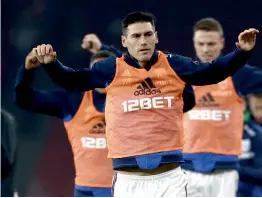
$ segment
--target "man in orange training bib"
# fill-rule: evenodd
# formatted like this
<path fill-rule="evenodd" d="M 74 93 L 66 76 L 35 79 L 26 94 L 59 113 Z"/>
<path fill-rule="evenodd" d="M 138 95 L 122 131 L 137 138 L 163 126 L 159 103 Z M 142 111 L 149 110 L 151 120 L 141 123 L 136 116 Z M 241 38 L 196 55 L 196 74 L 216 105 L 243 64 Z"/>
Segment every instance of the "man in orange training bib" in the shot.
<path fill-rule="evenodd" d="M 208 197 L 231 197 L 236 196 L 238 181 L 238 174 L 237 170 L 238 164 L 238 157 L 241 152 L 241 147 L 243 132 L 243 104 L 241 96 L 251 93 L 258 93 L 262 92 L 262 70 L 256 67 L 246 65 L 239 69 L 235 74 L 216 84 L 204 86 L 193 86 L 196 101 L 196 105 L 192 110 L 185 114 L 184 121 L 185 133 L 184 158 L 185 162 L 181 167 L 185 169 L 189 179 L 188 184 L 188 196 L 197 197 L 195 196 Z M 224 35 L 222 26 L 218 21 L 212 18 L 203 18 L 195 23 L 193 30 L 193 40 L 196 53 L 198 59 L 203 62 L 211 62 L 220 56 L 224 46 Z"/>
<path fill-rule="evenodd" d="M 91 91 L 83 92 L 69 92 L 63 89 L 48 91 L 35 89 L 31 87 L 34 75 L 35 68 L 40 67 L 40 64 L 32 53 L 27 56 L 25 64 L 19 69 L 15 90 L 15 103 L 21 108 L 27 111 L 37 113 L 53 116 L 55 116 L 63 120 L 73 152 L 76 173 L 75 182 L 75 190 L 74 195 L 78 197 L 111 197 L 111 187 L 113 172 L 111 159 L 106 158 L 108 152 L 105 134 L 105 119 L 104 110 L 106 95 L 104 89 L 95 89 Z M 90 68 L 96 62 L 111 56 L 115 54 L 105 51 L 101 51 L 91 57 Z"/>

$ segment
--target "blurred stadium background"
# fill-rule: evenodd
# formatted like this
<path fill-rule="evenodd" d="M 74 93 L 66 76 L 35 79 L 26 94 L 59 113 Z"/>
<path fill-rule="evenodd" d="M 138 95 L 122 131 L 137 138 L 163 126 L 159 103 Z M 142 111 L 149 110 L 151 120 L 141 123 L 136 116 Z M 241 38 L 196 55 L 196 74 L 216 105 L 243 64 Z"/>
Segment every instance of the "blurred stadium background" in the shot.
<path fill-rule="evenodd" d="M 17 170 L 15 176 L 15 184 L 20 196 L 72 196 L 74 183 L 74 173 L 71 149 L 61 122 L 55 118 L 28 113 L 19 109 L 13 103 L 13 89 L 17 70 L 23 62 L 26 55 L 35 45 L 51 43 L 58 54 L 58 57 L 64 64 L 79 68 L 88 66 L 90 54 L 82 50 L 80 46 L 83 36 L 88 33 L 96 33 L 104 43 L 113 45 L 121 49 L 120 37 L 121 33 L 121 20 L 128 12 L 140 10 L 152 12 L 157 18 L 157 28 L 159 35 L 158 49 L 165 50 L 194 58 L 194 52 L 192 44 L 192 27 L 195 21 L 203 17 L 213 17 L 219 20 L 224 28 L 226 43 L 225 52 L 229 52 L 235 48 L 235 42 L 239 33 L 246 28 L 254 27 L 262 31 L 262 0 L 256 0 L 249 1 L 243 0 L 200 0 L 196 1 L 190 0 L 177 1 L 173 0 L 132 0 L 128 1 L 112 0 L 76 0 L 72 1 L 66 0 L 2 0 L 2 32 L 1 77 L 2 107 L 14 115 L 18 123 L 18 153 Z M 44 72 L 40 69 L 35 85 L 41 88 L 50 88 L 55 86 Z M 261 56 L 262 52 L 262 41 L 260 36 L 254 53 L 250 61 L 250 65 L 262 66 Z"/>

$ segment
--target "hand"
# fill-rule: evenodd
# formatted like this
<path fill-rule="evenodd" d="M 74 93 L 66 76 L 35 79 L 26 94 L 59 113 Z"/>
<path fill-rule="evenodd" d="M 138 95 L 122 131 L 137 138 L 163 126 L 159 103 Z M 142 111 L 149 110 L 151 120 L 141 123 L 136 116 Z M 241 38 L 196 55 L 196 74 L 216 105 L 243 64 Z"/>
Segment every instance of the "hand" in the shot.
<path fill-rule="evenodd" d="M 253 28 L 251 28 L 249 29 L 244 31 L 239 34 L 238 38 L 238 42 L 236 42 L 236 46 L 240 49 L 245 51 L 249 51 L 253 49 L 255 45 L 256 41 L 256 36 L 259 32 L 259 31 Z"/>
<path fill-rule="evenodd" d="M 94 54 L 95 53 L 96 53 L 101 49 L 102 45 L 101 41 L 100 40 L 97 35 L 93 34 L 87 34 L 83 39 L 81 46 L 84 50 L 87 50 Z"/>
<path fill-rule="evenodd" d="M 55 61 L 56 60 L 56 56 L 57 56 L 55 51 L 53 51 L 53 49 L 51 45 L 49 44 L 45 45 L 47 44 L 41 44 L 43 45 L 39 45 L 35 48 L 33 48 L 32 52 L 33 54 L 37 59 L 40 64 L 49 64 Z"/>
<path fill-rule="evenodd" d="M 28 69 L 38 68 L 41 64 L 33 53 L 33 49 L 27 56 L 25 62 L 25 68 Z"/>

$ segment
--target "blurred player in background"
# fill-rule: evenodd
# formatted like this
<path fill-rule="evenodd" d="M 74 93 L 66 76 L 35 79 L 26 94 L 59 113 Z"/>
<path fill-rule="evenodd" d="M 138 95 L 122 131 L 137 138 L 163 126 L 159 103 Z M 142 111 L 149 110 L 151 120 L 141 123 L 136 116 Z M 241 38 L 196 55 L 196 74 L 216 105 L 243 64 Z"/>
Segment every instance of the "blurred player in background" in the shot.
<path fill-rule="evenodd" d="M 184 116 L 185 135 L 184 156 L 185 162 L 182 167 L 185 169 L 189 177 L 188 190 L 188 196 L 207 196 L 211 197 L 222 196 L 236 196 L 238 181 L 238 171 L 237 173 L 238 157 L 241 152 L 241 146 L 243 130 L 243 104 L 241 96 L 251 93 L 257 93 L 262 92 L 262 70 L 255 67 L 251 67 L 246 65 L 238 70 L 234 75 L 217 84 L 205 86 L 194 86 L 196 102 L 196 106 Z M 203 18 L 195 23 L 193 30 L 193 40 L 198 62 L 211 62 L 221 56 L 225 44 L 223 29 L 220 23 L 216 20 L 212 18 Z"/>
<path fill-rule="evenodd" d="M 109 153 L 109 157 L 113 159 L 113 168 L 118 172 L 114 175 L 113 188 L 114 196 L 118 197 L 131 196 L 161 196 L 165 197 L 172 196 L 186 196 L 187 179 L 179 164 L 184 161 L 182 152 L 184 139 L 183 128 L 183 100 L 182 95 L 186 83 L 196 85 L 204 85 L 217 83 L 236 72 L 240 67 L 244 66 L 250 55 L 255 43 L 258 30 L 250 29 L 240 33 L 236 45 L 238 49 L 226 56 L 217 59 L 211 63 L 194 62 L 189 58 L 177 55 L 165 54 L 160 51 L 155 51 L 155 46 L 158 41 L 154 17 L 151 13 L 135 12 L 127 15 L 122 24 L 122 44 L 129 51 L 120 58 L 111 57 L 95 63 L 92 68 L 79 70 L 67 67 L 56 59 L 56 53 L 50 45 L 40 45 L 33 49 L 33 53 L 41 63 L 45 65 L 45 69 L 54 82 L 68 90 L 73 91 L 90 90 L 98 87 L 102 88 L 106 87 L 107 92 L 105 117 L 107 122 L 106 131 Z"/>
<path fill-rule="evenodd" d="M 105 117 L 104 113 L 106 93 L 104 89 L 94 89 L 93 91 L 81 92 L 69 92 L 63 89 L 53 90 L 40 90 L 31 87 L 35 76 L 35 70 L 41 66 L 40 62 L 36 58 L 31 52 L 26 58 L 25 63 L 18 72 L 15 88 L 15 103 L 21 108 L 27 111 L 37 113 L 53 116 L 55 116 L 63 120 L 73 152 L 76 175 L 75 180 L 75 196 L 92 197 L 111 197 L 111 186 L 113 174 L 112 164 L 112 160 L 107 157 L 108 151 L 105 136 Z M 113 53 L 105 51 L 100 51 L 93 55 L 90 62 L 90 68 L 96 62 L 115 55 Z"/>
<path fill-rule="evenodd" d="M 243 152 L 240 158 L 239 176 L 238 197 L 262 197 L 262 93 L 258 94 L 251 94 L 247 96 L 247 109 L 245 112 L 245 117 L 244 134 L 242 144 L 242 148 Z"/>
<path fill-rule="evenodd" d="M 9 112 L 3 108 L 1 108 L 1 197 L 13 197 L 15 193 L 14 178 L 15 171 L 16 167 L 17 145 L 17 135 L 16 133 L 17 123 L 13 115 Z"/>

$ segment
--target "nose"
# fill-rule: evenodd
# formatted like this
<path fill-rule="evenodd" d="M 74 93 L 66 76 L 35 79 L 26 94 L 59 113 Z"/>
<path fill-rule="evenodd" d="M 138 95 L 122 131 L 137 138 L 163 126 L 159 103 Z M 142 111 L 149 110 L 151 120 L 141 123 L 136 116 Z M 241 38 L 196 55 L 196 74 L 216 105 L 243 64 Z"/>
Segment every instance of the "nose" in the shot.
<path fill-rule="evenodd" d="M 147 44 L 145 36 L 141 36 L 140 40 L 141 46 L 146 46 Z"/>
<path fill-rule="evenodd" d="M 204 45 L 203 48 L 203 52 L 206 53 L 210 50 L 209 49 L 207 45 Z"/>

